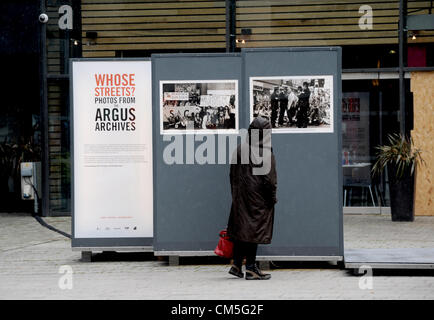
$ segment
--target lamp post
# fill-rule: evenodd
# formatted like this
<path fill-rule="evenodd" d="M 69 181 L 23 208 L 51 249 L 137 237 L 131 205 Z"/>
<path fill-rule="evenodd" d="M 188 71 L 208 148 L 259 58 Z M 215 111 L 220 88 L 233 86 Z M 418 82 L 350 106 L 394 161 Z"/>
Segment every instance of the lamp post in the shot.
<path fill-rule="evenodd" d="M 405 19 L 407 12 L 407 0 L 400 0 L 399 5 L 399 28 L 398 32 L 399 48 L 399 102 L 400 124 L 400 134 L 406 134 L 406 123 L 405 125 L 406 117 L 406 103 L 405 99 L 406 91 L 405 80 L 405 76 L 404 72 L 406 55 L 407 41 L 407 36 L 406 23 Z"/>
<path fill-rule="evenodd" d="M 46 39 L 47 23 L 40 20 L 39 27 L 38 26 L 39 60 L 40 104 L 40 119 L 41 141 L 41 170 L 42 184 L 41 182 L 42 191 L 40 196 L 41 200 L 41 215 L 44 216 L 48 215 L 48 205 L 49 183 L 48 179 L 47 179 L 49 171 L 49 154 L 48 131 L 48 109 L 47 86 L 47 64 Z M 46 12 L 45 0 L 41 0 L 39 8 L 41 14 Z"/>

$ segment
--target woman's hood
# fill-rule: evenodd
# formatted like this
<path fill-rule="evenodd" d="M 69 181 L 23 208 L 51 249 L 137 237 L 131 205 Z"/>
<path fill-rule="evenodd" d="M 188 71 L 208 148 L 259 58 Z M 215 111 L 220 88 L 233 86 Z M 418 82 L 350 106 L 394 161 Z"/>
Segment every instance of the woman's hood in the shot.
<path fill-rule="evenodd" d="M 269 162 L 272 151 L 271 141 L 271 137 L 272 129 L 271 124 L 268 119 L 258 116 L 252 122 L 249 127 L 249 132 L 248 137 L 246 143 L 249 143 L 250 160 L 257 165 L 264 162 L 264 160 Z"/>
<path fill-rule="evenodd" d="M 251 147 L 267 148 L 271 148 L 271 135 L 272 129 L 270 121 L 264 117 L 258 116 L 253 120 L 248 129 L 248 138 L 250 146 Z"/>
<path fill-rule="evenodd" d="M 271 125 L 269 120 L 263 117 L 259 116 L 252 121 L 252 122 L 249 127 L 249 131 L 251 129 L 271 129 Z"/>

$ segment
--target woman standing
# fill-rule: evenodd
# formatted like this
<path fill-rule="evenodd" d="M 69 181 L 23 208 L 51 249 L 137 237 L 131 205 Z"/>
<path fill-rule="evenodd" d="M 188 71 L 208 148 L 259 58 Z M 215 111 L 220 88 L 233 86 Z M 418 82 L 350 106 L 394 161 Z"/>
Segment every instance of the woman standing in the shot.
<path fill-rule="evenodd" d="M 230 178 L 232 197 L 232 205 L 228 225 L 228 235 L 234 243 L 234 264 L 228 272 L 233 275 L 243 279 L 242 264 L 244 257 L 246 257 L 246 280 L 265 280 L 270 279 L 271 275 L 263 273 L 256 264 L 256 255 L 258 244 L 271 244 L 274 218 L 274 206 L 277 201 L 276 196 L 277 180 L 274 155 L 271 146 L 271 123 L 266 119 L 260 116 L 255 118 L 249 127 L 249 131 L 248 148 L 239 145 L 236 151 L 236 162 L 232 161 L 230 172 Z M 265 161 L 270 161 L 269 172 L 261 175 L 255 175 L 255 167 L 265 166 Z M 241 153 L 244 149 L 249 151 L 249 163 L 245 164 L 241 163 Z M 257 155 L 263 155 L 262 163 L 258 163 Z M 256 129 L 259 134 L 257 139 L 253 133 Z M 269 154 L 269 160 L 265 155 Z"/>

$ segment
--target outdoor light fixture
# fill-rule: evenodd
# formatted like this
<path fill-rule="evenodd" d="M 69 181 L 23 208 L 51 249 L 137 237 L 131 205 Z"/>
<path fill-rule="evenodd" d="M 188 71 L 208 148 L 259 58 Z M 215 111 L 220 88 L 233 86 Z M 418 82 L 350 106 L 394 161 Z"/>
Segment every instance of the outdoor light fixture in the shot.
<path fill-rule="evenodd" d="M 98 36 L 98 33 L 94 31 L 87 31 L 86 34 L 86 38 L 87 38 L 91 41 L 87 41 L 86 45 L 88 46 L 93 45 L 97 44 L 96 43 L 96 40 Z"/>
<path fill-rule="evenodd" d="M 87 31 L 86 34 L 86 38 L 92 39 L 96 39 L 98 37 L 98 33 L 94 31 Z"/>
<path fill-rule="evenodd" d="M 252 29 L 247 28 L 243 28 L 242 30 L 241 28 L 241 34 L 244 35 L 251 35 L 252 33 Z"/>
<path fill-rule="evenodd" d="M 240 39 L 236 39 L 236 43 L 240 43 L 244 44 L 246 43 L 246 39 L 250 39 L 250 35 L 252 34 L 252 29 L 247 28 L 243 28 L 242 30 L 241 28 L 241 37 Z"/>

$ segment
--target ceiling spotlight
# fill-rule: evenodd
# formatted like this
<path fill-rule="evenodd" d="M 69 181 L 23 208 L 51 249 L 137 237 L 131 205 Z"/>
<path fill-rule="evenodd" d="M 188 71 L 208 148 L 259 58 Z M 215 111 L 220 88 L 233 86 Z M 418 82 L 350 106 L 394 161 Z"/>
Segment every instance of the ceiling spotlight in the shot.
<path fill-rule="evenodd" d="M 252 29 L 247 28 L 243 28 L 242 30 L 241 28 L 241 34 L 244 35 L 251 35 L 252 33 Z"/>
<path fill-rule="evenodd" d="M 98 33 L 94 31 L 87 31 L 86 34 L 86 38 L 92 39 L 96 39 L 98 37 Z"/>
<path fill-rule="evenodd" d="M 416 35 L 414 33 L 412 36 L 412 40 L 416 40 Z"/>
<path fill-rule="evenodd" d="M 389 51 L 389 54 L 396 54 L 396 51 L 392 49 Z"/>

